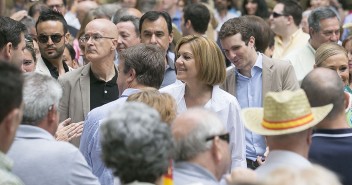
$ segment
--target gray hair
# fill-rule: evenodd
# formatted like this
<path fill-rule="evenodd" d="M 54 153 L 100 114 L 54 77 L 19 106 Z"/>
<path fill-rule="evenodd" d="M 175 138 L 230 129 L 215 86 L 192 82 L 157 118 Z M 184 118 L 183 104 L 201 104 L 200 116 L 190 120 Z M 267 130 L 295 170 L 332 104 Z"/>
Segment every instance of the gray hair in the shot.
<path fill-rule="evenodd" d="M 196 122 L 196 126 L 191 130 L 187 133 L 180 137 L 174 139 L 175 150 L 174 155 L 174 161 L 187 161 L 193 158 L 199 154 L 210 149 L 213 139 L 207 142 L 205 138 L 218 135 L 224 133 L 224 128 L 223 124 L 214 112 L 209 111 L 202 108 L 192 108 L 181 114 L 178 116 L 185 116 L 193 118 L 192 120 Z M 177 124 L 176 122 L 173 124 Z"/>
<path fill-rule="evenodd" d="M 169 126 L 161 121 L 159 114 L 156 110 L 140 102 L 126 102 L 124 105 L 114 110 L 106 120 L 102 124 L 100 128 L 100 137 L 102 149 L 102 157 L 107 167 L 112 168 L 115 176 L 118 176 L 123 183 L 129 183 L 135 181 L 155 183 L 168 169 L 169 161 L 171 159 L 172 141 L 172 136 Z"/>
<path fill-rule="evenodd" d="M 140 33 L 139 30 L 139 25 L 140 19 L 138 17 L 130 15 L 124 15 L 124 16 L 114 19 L 114 23 L 115 25 L 121 22 L 131 22 L 133 25 L 135 29 L 136 34 L 139 38 Z"/>
<path fill-rule="evenodd" d="M 126 74 L 129 70 L 134 69 L 136 73 L 136 79 L 139 84 L 154 88 L 159 89 L 162 83 L 164 77 L 165 67 L 165 58 L 164 51 L 160 48 L 155 45 L 147 44 L 139 44 L 128 48 L 119 53 L 119 60 L 124 60 L 124 68 L 121 72 Z"/>
<path fill-rule="evenodd" d="M 62 89 L 58 82 L 53 77 L 35 73 L 25 73 L 24 76 L 25 80 L 23 92 L 24 109 L 23 118 L 23 123 L 26 124 L 35 125 L 39 123 L 48 113 L 52 106 L 58 107 L 62 94 Z"/>
<path fill-rule="evenodd" d="M 97 18 L 106 18 L 110 20 L 113 16 L 115 12 L 121 8 L 121 5 L 114 3 L 110 3 L 112 4 L 104 4 L 97 7 L 94 12 L 94 17 Z"/>
<path fill-rule="evenodd" d="M 340 22 L 340 18 L 337 15 L 335 11 L 330 7 L 321 7 L 316 9 L 311 12 L 308 18 L 308 23 L 310 28 L 312 28 L 315 32 L 319 32 L 320 30 L 320 21 L 326 19 L 330 18 L 334 18 L 337 17 Z"/>

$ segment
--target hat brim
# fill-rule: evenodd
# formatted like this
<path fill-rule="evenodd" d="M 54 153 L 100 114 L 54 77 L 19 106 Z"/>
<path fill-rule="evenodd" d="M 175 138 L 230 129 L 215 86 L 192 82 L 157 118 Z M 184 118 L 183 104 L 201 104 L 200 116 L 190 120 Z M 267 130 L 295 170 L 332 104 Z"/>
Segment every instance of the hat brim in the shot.
<path fill-rule="evenodd" d="M 324 119 L 332 109 L 333 105 L 329 104 L 324 106 L 311 108 L 314 119 L 310 122 L 304 125 L 298 126 L 299 127 L 290 128 L 282 130 L 274 130 L 266 128 L 262 126 L 263 116 L 263 108 L 251 108 L 243 109 L 241 112 L 244 122 L 245 127 L 251 131 L 258 134 L 267 136 L 274 135 L 283 135 L 292 133 L 296 133 L 305 130 L 314 126 Z"/>

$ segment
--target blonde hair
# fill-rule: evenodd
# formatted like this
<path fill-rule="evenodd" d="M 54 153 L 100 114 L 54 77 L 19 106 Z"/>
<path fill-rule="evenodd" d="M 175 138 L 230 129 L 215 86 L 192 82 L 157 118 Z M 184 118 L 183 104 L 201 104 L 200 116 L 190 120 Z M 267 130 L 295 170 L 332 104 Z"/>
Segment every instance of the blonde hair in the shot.
<path fill-rule="evenodd" d="M 197 78 L 208 85 L 214 85 L 221 84 L 225 81 L 226 75 L 226 70 L 225 59 L 222 52 L 215 42 L 203 36 L 187 35 L 189 36 L 182 37 L 178 42 L 175 49 L 175 53 L 178 58 L 179 54 L 178 51 L 182 45 L 187 43 L 190 44 L 195 61 L 195 64 L 199 71 Z"/>
<path fill-rule="evenodd" d="M 342 54 L 343 54 L 348 58 L 346 49 L 345 48 L 341 46 L 336 43 L 331 42 L 329 43 L 325 43 L 320 46 L 316 51 L 315 56 L 315 63 L 316 67 L 320 67 L 327 59 L 328 58 L 335 55 Z"/>
<path fill-rule="evenodd" d="M 172 96 L 166 93 L 160 93 L 157 89 L 150 87 L 145 88 L 141 89 L 141 92 L 131 95 L 128 97 L 127 101 L 131 101 L 142 102 L 150 106 L 158 111 L 161 117 L 162 121 L 168 124 L 172 124 L 170 123 L 175 119 L 176 115 L 176 111 L 177 105 L 176 107 L 176 102 Z"/>

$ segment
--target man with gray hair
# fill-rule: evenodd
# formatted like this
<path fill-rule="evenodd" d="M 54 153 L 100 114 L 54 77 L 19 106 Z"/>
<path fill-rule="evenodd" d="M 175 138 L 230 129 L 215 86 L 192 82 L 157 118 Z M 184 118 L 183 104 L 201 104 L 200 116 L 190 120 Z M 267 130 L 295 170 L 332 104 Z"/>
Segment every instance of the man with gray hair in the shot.
<path fill-rule="evenodd" d="M 214 113 L 204 109 L 198 108 L 194 108 L 188 110 L 177 117 L 172 125 L 172 133 L 174 137 L 175 148 L 174 157 L 175 162 L 174 171 L 174 185 L 182 185 L 194 183 L 194 184 L 199 183 L 210 185 L 218 185 L 221 178 L 230 168 L 231 161 L 229 145 L 229 133 L 227 133 L 223 125 L 219 119 Z"/>
<path fill-rule="evenodd" d="M 286 59 L 290 60 L 295 70 L 298 81 L 302 81 L 303 78 L 312 70 L 315 63 L 315 53 L 319 46 L 325 43 L 329 42 L 333 42 L 337 43 L 339 41 L 340 33 L 340 21 L 338 15 L 329 7 L 321 7 L 313 10 L 308 18 L 309 30 L 310 39 L 303 47 L 288 54 L 285 58 Z"/>
<path fill-rule="evenodd" d="M 25 82 L 23 92 L 24 107 L 23 120 L 16 134 L 16 138 L 8 154 L 9 157 L 14 160 L 13 172 L 21 178 L 26 185 L 49 184 L 89 184 L 94 185 L 99 183 L 84 159 L 82 155 L 76 147 L 66 142 L 55 141 L 54 135 L 57 129 L 59 116 L 58 109 L 59 102 L 62 95 L 62 89 L 58 82 L 52 77 L 36 73 L 27 73 L 25 76 Z"/>
<path fill-rule="evenodd" d="M 102 157 L 106 165 L 113 170 L 115 176 L 119 178 L 122 184 L 137 183 L 159 184 L 160 181 L 163 174 L 167 172 L 173 145 L 171 132 L 169 126 L 162 122 L 158 112 L 145 104 L 137 102 L 128 102 L 116 109 L 114 109 L 110 116 L 102 123 L 100 130 L 101 133 Z"/>
<path fill-rule="evenodd" d="M 154 45 L 140 44 L 128 48 L 122 51 L 119 55 L 119 63 L 118 68 L 119 74 L 117 80 L 119 91 L 119 99 L 111 102 L 95 109 L 89 112 L 84 124 L 83 132 L 81 138 L 80 150 L 86 159 L 88 163 L 92 168 L 93 174 L 97 176 L 101 184 L 110 185 L 114 185 L 112 172 L 104 165 L 101 159 L 101 147 L 99 139 L 99 122 L 106 117 L 110 110 L 112 110 L 125 102 L 129 95 L 134 94 L 140 91 L 139 89 L 146 87 L 152 87 L 158 89 L 162 83 L 165 69 L 164 57 L 165 58 L 163 51 L 158 47 Z"/>

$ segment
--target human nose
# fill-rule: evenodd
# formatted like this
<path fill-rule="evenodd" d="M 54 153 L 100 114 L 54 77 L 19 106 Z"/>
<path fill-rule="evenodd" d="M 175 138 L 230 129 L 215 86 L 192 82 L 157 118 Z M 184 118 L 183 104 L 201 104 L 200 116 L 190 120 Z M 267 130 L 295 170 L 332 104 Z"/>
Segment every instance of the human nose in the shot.
<path fill-rule="evenodd" d="M 154 33 L 151 37 L 151 40 L 150 40 L 152 44 L 156 44 L 156 37 Z"/>
<path fill-rule="evenodd" d="M 229 60 L 232 60 L 237 56 L 235 52 L 231 51 L 229 51 L 226 55 Z"/>
<path fill-rule="evenodd" d="M 333 42 L 337 42 L 339 39 L 340 34 L 338 33 L 333 32 L 330 38 L 331 41 Z"/>

